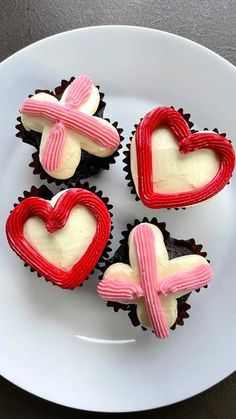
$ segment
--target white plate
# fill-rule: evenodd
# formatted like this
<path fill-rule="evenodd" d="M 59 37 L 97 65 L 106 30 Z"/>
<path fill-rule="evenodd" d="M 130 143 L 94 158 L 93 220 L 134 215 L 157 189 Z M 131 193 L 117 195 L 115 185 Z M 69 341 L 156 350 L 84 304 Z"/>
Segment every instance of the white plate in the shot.
<path fill-rule="evenodd" d="M 146 214 L 167 222 L 167 226 L 172 235 L 181 238 L 195 237 L 208 252 L 215 274 L 214 281 L 207 290 L 191 296 L 191 317 L 182 328 L 178 327 L 167 340 L 159 341 L 150 333 L 131 326 L 126 312 L 116 314 L 96 295 L 97 273 L 79 289 L 72 292 L 59 289 L 30 273 L 7 245 L 4 230 L 5 220 L 17 197 L 33 184 L 40 184 L 38 177 L 33 175 L 28 165 L 33 149 L 15 138 L 15 121 L 22 98 L 40 87 L 53 88 L 63 78 L 82 73 L 91 75 L 106 94 L 106 115 L 118 121 L 128 139 L 134 123 L 151 108 L 161 104 L 183 107 L 185 111 L 190 112 L 197 128 L 214 127 L 227 132 L 229 138 L 236 140 L 236 69 L 216 54 L 194 43 L 171 34 L 143 28 L 106 26 L 81 29 L 57 35 L 33 44 L 14 55 L 0 65 L 1 94 L 0 99 L 1 155 L 1 175 L 0 184 L 1 196 L 0 265 L 1 269 L 0 338 L 0 371 L 2 375 L 19 386 L 45 399 L 76 408 L 99 411 L 130 411 L 154 408 L 182 400 L 210 387 L 234 371 L 236 363 L 236 338 L 235 331 L 236 317 L 235 292 L 236 259 L 234 255 L 236 243 L 236 204 L 235 181 L 211 201 L 185 211 L 151 211 L 134 201 L 126 185 L 121 156 L 109 172 L 105 172 L 90 181 L 103 189 L 114 205 L 114 250 L 127 223 Z"/>

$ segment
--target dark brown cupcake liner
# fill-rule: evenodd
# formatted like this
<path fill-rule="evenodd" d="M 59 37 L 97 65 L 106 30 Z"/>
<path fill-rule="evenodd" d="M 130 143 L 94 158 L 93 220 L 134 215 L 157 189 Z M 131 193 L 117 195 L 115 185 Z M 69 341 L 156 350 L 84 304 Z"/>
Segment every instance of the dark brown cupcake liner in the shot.
<path fill-rule="evenodd" d="M 106 269 L 113 264 L 121 262 L 129 265 L 129 256 L 128 237 L 133 228 L 142 223 L 150 223 L 156 225 L 161 231 L 163 235 L 168 254 L 170 259 L 185 255 L 196 254 L 205 258 L 207 257 L 207 253 L 201 249 L 204 247 L 200 244 L 196 244 L 195 240 L 192 238 L 188 240 L 183 240 L 172 238 L 166 228 L 166 223 L 162 222 L 159 223 L 157 219 L 153 217 L 150 221 L 146 216 L 140 222 L 137 218 L 133 224 L 128 224 L 126 230 L 121 233 L 123 237 L 120 241 L 120 246 L 114 254 L 112 258 L 106 260 L 104 266 L 101 270 L 104 273 L 98 278 L 101 280 Z M 176 321 L 171 327 L 172 331 L 178 326 L 183 326 L 185 319 L 189 318 L 188 310 L 192 307 L 186 302 L 191 294 L 191 292 L 177 299 L 177 307 L 178 313 Z M 127 311 L 130 319 L 134 327 L 140 326 L 140 322 L 137 315 L 137 306 L 134 304 L 128 304 L 128 305 L 117 302 L 108 301 L 107 306 L 113 308 L 116 313 L 120 310 Z M 142 330 L 147 330 L 145 327 L 141 326 Z M 198 288 L 196 292 L 201 291 Z M 203 288 L 207 288 L 206 284 Z"/>
<path fill-rule="evenodd" d="M 138 124 L 135 124 L 134 127 L 135 129 L 131 132 L 131 136 L 129 138 L 130 142 L 126 145 L 126 147 L 123 152 L 124 156 L 125 156 L 123 160 L 123 161 L 125 165 L 123 170 L 127 173 L 125 177 L 127 181 L 127 185 L 130 189 L 131 194 L 134 195 L 136 201 L 141 201 L 138 195 L 137 194 L 134 182 L 132 176 L 130 164 L 130 152 L 131 142 L 134 135 L 136 131 Z M 190 129 L 191 133 L 195 133 L 199 131 L 194 129 L 193 128 L 194 124 L 191 120 L 191 114 L 189 113 L 184 113 L 184 112 L 183 108 L 181 108 L 177 110 L 187 123 Z M 226 132 L 220 133 L 217 128 L 213 128 L 215 129 L 211 130 L 225 138 L 226 136 Z M 187 207 L 179 207 L 175 208 L 170 207 L 172 208 L 165 208 L 168 210 L 174 210 L 178 211 L 179 209 L 186 210 Z M 209 129 L 204 127 L 203 131 L 208 131 Z M 171 107 L 172 109 L 176 109 L 172 106 Z M 142 118 L 141 118 L 139 122 L 141 122 Z M 229 142 L 231 142 L 230 139 Z M 229 181 L 228 184 L 230 183 Z"/>
<path fill-rule="evenodd" d="M 95 194 L 103 201 L 107 208 L 109 212 L 111 219 L 111 231 L 110 236 L 104 249 L 97 263 L 86 279 L 77 287 L 82 287 L 85 281 L 87 281 L 92 274 L 94 273 L 95 269 L 102 270 L 104 269 L 104 266 L 108 258 L 111 251 L 111 242 L 113 237 L 112 234 L 113 228 L 112 219 L 113 215 L 111 211 L 113 207 L 109 202 L 109 198 L 103 196 L 103 193 L 94 186 L 90 186 L 88 182 L 83 183 L 83 184 L 79 182 L 78 184 L 71 184 L 70 188 L 82 188 L 87 190 Z M 32 186 L 29 191 L 23 191 L 23 196 L 18 197 L 18 202 L 14 203 L 14 209 L 18 205 L 25 199 L 31 197 L 39 197 L 44 199 L 51 200 L 55 194 L 45 185 L 41 185 L 40 187 Z M 32 273 L 36 273 L 38 278 L 44 278 L 48 282 L 55 286 L 57 286 L 52 281 L 45 277 L 40 274 L 35 270 L 26 262 L 22 259 L 25 267 L 29 268 Z M 59 192 L 68 189 L 68 188 L 61 188 Z M 71 288 L 72 291 L 75 288 Z"/>
<path fill-rule="evenodd" d="M 16 126 L 17 132 L 16 137 L 20 138 L 23 142 L 36 148 L 36 152 L 32 153 L 32 161 L 29 165 L 33 170 L 33 174 L 39 175 L 41 180 L 46 180 L 49 184 L 54 183 L 57 185 L 67 185 L 73 181 L 82 180 L 92 176 L 98 173 L 102 170 L 108 170 L 111 164 L 114 164 L 119 153 L 119 151 L 122 146 L 122 142 L 124 138 L 121 134 L 124 130 L 118 127 L 118 122 L 111 123 L 118 131 L 120 138 L 120 144 L 117 150 L 110 156 L 104 158 L 95 156 L 81 149 L 81 160 L 73 176 L 68 179 L 56 179 L 50 176 L 43 168 L 39 159 L 39 149 L 41 138 L 41 134 L 34 131 L 27 131 L 21 122 L 21 118 L 20 115 L 17 119 L 18 124 Z M 67 87 L 71 84 L 75 77 L 71 77 L 70 80 L 62 80 L 60 85 L 53 90 L 55 91 L 36 89 L 35 94 L 42 92 L 49 94 L 60 100 L 63 93 Z M 110 122 L 109 118 L 103 118 L 104 110 L 106 106 L 106 102 L 104 100 L 104 93 L 99 91 L 100 97 L 100 102 L 97 110 L 94 115 Z M 99 85 L 95 87 L 99 89 Z M 33 95 L 29 95 L 30 98 Z"/>

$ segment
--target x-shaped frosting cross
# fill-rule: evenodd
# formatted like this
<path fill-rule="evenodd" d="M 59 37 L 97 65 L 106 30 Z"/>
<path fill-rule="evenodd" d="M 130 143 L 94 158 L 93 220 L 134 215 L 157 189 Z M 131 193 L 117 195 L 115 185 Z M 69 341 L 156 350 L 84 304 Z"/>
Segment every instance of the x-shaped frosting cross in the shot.
<path fill-rule="evenodd" d="M 130 265 L 119 263 L 110 266 L 106 271 L 103 278 L 98 287 L 98 293 L 104 300 L 116 301 L 128 304 L 133 303 L 137 304 L 137 312 L 141 325 L 151 326 L 156 336 L 163 338 L 169 336 L 169 327 L 175 322 L 177 315 L 177 298 L 191 291 L 204 286 L 212 279 L 212 271 L 206 259 L 199 255 L 191 255 L 183 256 L 170 260 L 164 243 L 163 236 L 159 228 L 154 225 L 147 223 L 142 223 L 134 228 L 129 237 L 129 249 Z"/>
<path fill-rule="evenodd" d="M 101 157 L 106 157 L 112 154 L 118 148 L 120 140 L 117 130 L 107 121 L 101 118 L 93 116 L 97 109 L 100 99 L 99 93 L 97 88 L 93 86 L 93 82 L 91 78 L 87 76 L 79 76 L 70 84 L 63 94 L 59 102 L 54 96 L 44 93 L 39 93 L 32 97 L 25 99 L 21 107 L 21 117 L 24 127 L 28 130 L 33 130 L 42 133 L 39 157 L 42 165 L 46 172 L 56 178 L 65 179 L 73 175 L 79 163 L 81 156 L 81 148 L 92 154 Z"/>

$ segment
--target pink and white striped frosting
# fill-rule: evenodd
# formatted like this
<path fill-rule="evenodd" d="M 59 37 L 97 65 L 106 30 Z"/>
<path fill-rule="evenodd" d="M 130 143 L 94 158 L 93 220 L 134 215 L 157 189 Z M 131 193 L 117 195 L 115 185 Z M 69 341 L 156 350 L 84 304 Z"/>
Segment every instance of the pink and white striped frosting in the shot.
<path fill-rule="evenodd" d="M 60 122 L 54 125 L 51 130 L 49 135 L 45 146 L 43 152 L 42 160 L 42 164 L 47 170 L 52 171 L 56 170 L 59 165 L 60 165 L 63 148 L 66 136 L 66 129 L 64 125 Z"/>
<path fill-rule="evenodd" d="M 102 118 L 95 118 L 82 112 L 67 108 L 63 105 L 59 103 L 55 103 L 44 101 L 37 101 L 32 98 L 27 98 L 23 103 L 21 109 L 21 113 L 32 116 L 45 118 L 55 123 L 59 121 L 66 127 L 74 131 L 87 137 L 91 140 L 95 142 L 100 146 L 110 148 L 117 148 L 120 140 L 118 132 L 111 126 L 105 125 L 98 119 Z"/>
<path fill-rule="evenodd" d="M 82 104 L 87 100 L 91 93 L 93 86 L 93 82 L 91 78 L 85 75 L 83 75 L 76 78 L 75 79 L 68 88 L 66 96 L 65 103 L 66 107 L 68 107 L 72 109 L 79 109 Z"/>

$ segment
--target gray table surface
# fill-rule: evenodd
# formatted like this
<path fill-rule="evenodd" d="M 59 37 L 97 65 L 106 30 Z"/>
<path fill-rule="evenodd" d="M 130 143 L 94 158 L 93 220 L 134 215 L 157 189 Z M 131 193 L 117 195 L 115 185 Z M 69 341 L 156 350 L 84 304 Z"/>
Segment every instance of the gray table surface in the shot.
<path fill-rule="evenodd" d="M 29 44 L 42 38 L 59 32 L 81 27 L 97 25 L 122 24 L 144 26 L 171 32 L 188 38 L 208 47 L 236 65 L 236 0 L 230 0 L 167 0 L 44 0 L 0 0 L 0 61 Z M 174 405 L 146 412 L 132 413 L 128 417 L 146 418 L 213 419 L 232 419 L 236 417 L 236 375 L 235 373 L 214 387 L 190 399 Z M 104 415 L 70 409 L 53 404 L 36 397 L 16 387 L 0 377 L 0 419 L 35 419 L 90 418 L 101 417 Z"/>

